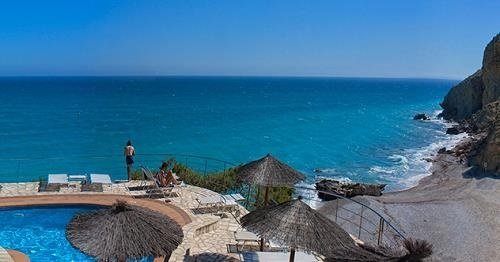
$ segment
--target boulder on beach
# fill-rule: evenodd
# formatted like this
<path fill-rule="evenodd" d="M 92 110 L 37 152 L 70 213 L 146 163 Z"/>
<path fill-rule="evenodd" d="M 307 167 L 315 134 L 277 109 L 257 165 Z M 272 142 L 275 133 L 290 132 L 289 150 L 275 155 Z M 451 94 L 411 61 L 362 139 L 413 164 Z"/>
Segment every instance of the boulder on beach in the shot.
<path fill-rule="evenodd" d="M 427 115 L 423 113 L 418 113 L 420 114 L 416 114 L 413 118 L 415 120 L 431 120 L 431 118 Z"/>
<path fill-rule="evenodd" d="M 385 188 L 386 184 L 376 184 L 354 183 L 341 183 L 340 181 L 328 179 L 323 179 L 315 184 L 317 190 L 327 192 L 346 197 L 350 198 L 356 196 L 361 195 L 380 196 Z M 319 192 L 318 197 L 323 200 L 331 200 L 336 199 L 336 197 L 325 193 Z"/>

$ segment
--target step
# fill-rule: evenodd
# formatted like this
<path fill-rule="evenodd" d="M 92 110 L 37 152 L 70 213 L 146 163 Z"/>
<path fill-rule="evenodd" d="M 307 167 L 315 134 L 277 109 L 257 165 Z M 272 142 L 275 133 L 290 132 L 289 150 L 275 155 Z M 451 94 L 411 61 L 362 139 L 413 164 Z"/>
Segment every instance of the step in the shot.
<path fill-rule="evenodd" d="M 219 223 L 220 219 L 216 219 L 215 221 L 206 222 L 196 229 L 194 235 L 197 236 L 215 231 L 219 227 Z"/>

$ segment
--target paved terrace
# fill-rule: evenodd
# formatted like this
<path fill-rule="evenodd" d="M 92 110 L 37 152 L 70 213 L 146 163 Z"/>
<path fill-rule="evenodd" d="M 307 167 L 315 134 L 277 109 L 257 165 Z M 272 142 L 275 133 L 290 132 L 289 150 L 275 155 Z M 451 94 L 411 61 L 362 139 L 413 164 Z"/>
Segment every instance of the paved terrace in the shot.
<path fill-rule="evenodd" d="M 204 196 L 218 195 L 214 192 L 200 187 L 188 185 L 181 187 L 177 187 L 173 190 L 175 197 L 168 197 L 169 202 L 165 204 L 165 199 L 145 199 L 133 198 L 133 195 L 141 194 L 141 191 L 129 191 L 128 188 L 140 185 L 138 181 L 131 182 L 103 185 L 103 192 L 82 192 L 79 184 L 75 183 L 63 188 L 58 192 L 39 192 L 39 182 L 15 183 L 0 183 L 0 207 L 14 206 L 69 204 L 87 204 L 110 205 L 118 199 L 123 199 L 132 204 L 149 208 L 169 216 L 182 226 L 184 233 L 184 239 L 181 245 L 173 253 L 169 261 L 185 261 L 185 256 L 187 252 L 191 255 L 206 253 L 221 254 L 236 258 L 240 257 L 235 253 L 228 253 L 230 248 L 232 252 L 236 243 L 233 231 L 242 230 L 238 222 L 240 217 L 249 212 L 240 205 L 230 212 L 226 210 L 220 215 L 215 215 L 204 210 L 197 209 L 198 205 L 196 198 Z M 226 261 L 213 255 L 208 257 L 206 261 Z"/>

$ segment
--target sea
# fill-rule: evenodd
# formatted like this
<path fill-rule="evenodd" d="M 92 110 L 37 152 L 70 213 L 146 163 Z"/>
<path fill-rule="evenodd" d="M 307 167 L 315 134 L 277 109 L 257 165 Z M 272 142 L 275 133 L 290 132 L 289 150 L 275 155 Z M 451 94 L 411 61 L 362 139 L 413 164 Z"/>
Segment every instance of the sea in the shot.
<path fill-rule="evenodd" d="M 113 179 L 127 179 L 123 151 L 126 142 L 130 139 L 137 151 L 134 168 L 142 165 L 156 170 L 163 160 L 173 157 L 205 174 L 260 158 L 269 153 L 305 174 L 307 178 L 304 184 L 312 184 L 319 179 L 328 178 L 359 182 L 385 183 L 388 190 L 398 190 L 414 186 L 419 179 L 429 174 L 429 160 L 439 148 L 454 145 L 460 137 L 444 134 L 448 124 L 437 118 L 444 95 L 458 80 L 359 78 L 282 77 L 6 77 L 0 78 L 0 182 L 36 181 L 56 173 L 79 174 L 102 173 L 111 175 Z M 417 121 L 412 119 L 416 113 L 426 113 L 434 118 L 430 121 Z"/>

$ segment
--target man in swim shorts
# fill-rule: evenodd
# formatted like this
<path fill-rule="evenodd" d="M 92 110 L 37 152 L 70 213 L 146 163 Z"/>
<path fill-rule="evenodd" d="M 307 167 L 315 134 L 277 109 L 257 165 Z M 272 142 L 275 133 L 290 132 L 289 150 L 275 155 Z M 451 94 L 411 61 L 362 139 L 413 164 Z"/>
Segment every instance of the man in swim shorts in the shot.
<path fill-rule="evenodd" d="M 128 140 L 125 149 L 124 147 L 124 152 L 127 168 L 127 175 L 129 182 L 131 179 L 131 174 L 132 166 L 134 162 L 133 157 L 135 154 L 135 149 L 132 145 L 131 141 L 129 140 Z"/>

